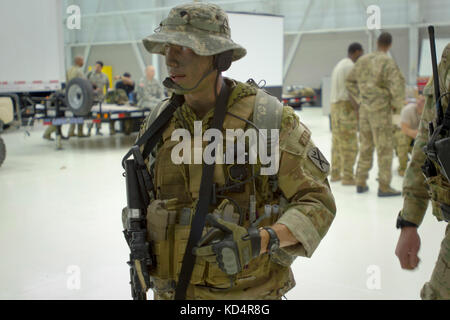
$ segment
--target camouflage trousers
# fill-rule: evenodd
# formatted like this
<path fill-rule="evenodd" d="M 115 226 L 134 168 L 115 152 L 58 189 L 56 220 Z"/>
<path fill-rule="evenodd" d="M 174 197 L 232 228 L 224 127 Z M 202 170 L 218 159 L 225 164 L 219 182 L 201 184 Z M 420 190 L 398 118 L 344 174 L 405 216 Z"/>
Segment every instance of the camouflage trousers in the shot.
<path fill-rule="evenodd" d="M 395 127 L 394 132 L 394 144 L 396 153 L 398 157 L 400 166 L 399 167 L 399 171 L 405 171 L 407 166 L 408 160 L 408 153 L 412 152 L 412 148 L 411 144 L 413 140 L 413 139 L 405 134 L 397 127 Z"/>
<path fill-rule="evenodd" d="M 450 224 L 448 224 L 446 230 L 445 238 L 442 240 L 441 247 L 437 261 L 430 280 L 429 282 L 425 283 L 421 291 L 421 298 L 425 300 L 442 300 L 440 299 L 449 300 L 450 298 Z"/>
<path fill-rule="evenodd" d="M 344 180 L 353 180 L 354 178 L 353 168 L 355 163 L 358 152 L 358 146 L 357 135 L 358 127 L 356 111 L 349 101 L 340 101 L 331 105 L 332 144 L 331 153 L 332 154 L 331 173 L 332 178 L 338 178 L 342 176 Z"/>
<path fill-rule="evenodd" d="M 387 109 L 374 112 L 369 112 L 364 108 L 360 108 L 359 114 L 360 146 L 360 153 L 358 161 L 355 180 L 357 185 L 362 186 L 366 185 L 366 181 L 373 162 L 373 153 L 375 149 L 377 153 L 378 171 L 378 178 L 380 189 L 383 190 L 390 186 L 392 175 L 391 171 L 393 155 L 392 115 L 391 110 Z"/>

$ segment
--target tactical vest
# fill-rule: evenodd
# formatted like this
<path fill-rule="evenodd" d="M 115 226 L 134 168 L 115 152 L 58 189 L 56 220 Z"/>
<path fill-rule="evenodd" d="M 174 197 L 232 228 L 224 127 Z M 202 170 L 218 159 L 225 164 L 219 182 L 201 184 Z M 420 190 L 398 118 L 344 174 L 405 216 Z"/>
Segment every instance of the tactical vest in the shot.
<path fill-rule="evenodd" d="M 202 164 L 174 164 L 171 158 L 172 149 L 180 142 L 170 140 L 175 127 L 173 120 L 164 132 L 157 153 L 153 153 L 154 158 L 150 161 L 154 174 L 154 183 L 157 191 L 156 198 L 163 200 L 173 199 L 167 223 L 154 223 L 148 221 L 150 234 L 149 239 L 152 244 L 157 263 L 156 267 L 150 271 L 155 288 L 156 294 L 160 295 L 173 290 L 178 279 L 189 234 L 192 217 L 199 196 L 200 183 L 202 175 Z M 281 250 L 278 255 L 271 256 L 264 254 L 252 260 L 244 269 L 232 279 L 218 268 L 217 264 L 210 264 L 200 259 L 196 260 L 190 284 L 196 287 L 196 293 L 189 298 L 212 299 L 211 290 L 222 290 L 229 293 L 226 297 L 238 299 L 246 297 L 242 286 L 247 282 L 265 289 L 252 293 L 252 298 L 271 299 L 279 298 L 295 285 L 289 266 L 295 258 L 286 256 Z M 257 213 L 264 213 L 265 205 L 281 205 L 278 214 L 274 214 L 260 222 L 260 227 L 274 224 L 283 212 L 283 207 L 287 202 L 274 192 L 276 184 L 270 176 L 259 176 L 258 180 L 249 178 L 258 170 L 258 165 L 244 164 L 215 164 L 214 181 L 217 192 L 216 206 L 211 206 L 210 210 L 221 215 L 223 219 L 237 223 L 247 228 L 250 224 L 251 208 L 251 196 L 255 196 Z M 257 122 L 261 128 L 280 128 L 282 107 L 280 101 L 259 89 L 257 94 L 243 98 L 229 107 L 228 112 L 246 120 Z M 223 125 L 224 147 L 226 143 L 225 129 L 246 129 L 247 123 L 227 113 Z M 153 120 L 159 112 L 155 108 Z M 195 145 L 191 138 L 191 149 Z M 241 288 L 233 293 L 233 288 Z M 164 104 L 158 109 L 161 113 Z M 243 182 L 233 187 L 233 184 Z M 203 149 L 207 143 L 203 142 Z M 160 228 L 159 232 L 153 228 Z M 163 234 L 162 238 L 156 234 Z"/>

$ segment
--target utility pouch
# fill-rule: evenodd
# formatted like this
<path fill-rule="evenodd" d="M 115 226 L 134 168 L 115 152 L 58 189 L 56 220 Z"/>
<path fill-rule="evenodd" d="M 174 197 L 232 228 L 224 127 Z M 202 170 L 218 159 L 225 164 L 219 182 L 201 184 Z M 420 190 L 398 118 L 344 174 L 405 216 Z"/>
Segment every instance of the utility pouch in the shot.
<path fill-rule="evenodd" d="M 147 228 L 150 241 L 160 242 L 161 241 L 168 240 L 168 226 L 171 224 L 175 224 L 176 212 L 175 210 L 168 210 L 166 206 L 167 201 L 161 200 L 154 200 L 150 205 L 147 210 Z"/>

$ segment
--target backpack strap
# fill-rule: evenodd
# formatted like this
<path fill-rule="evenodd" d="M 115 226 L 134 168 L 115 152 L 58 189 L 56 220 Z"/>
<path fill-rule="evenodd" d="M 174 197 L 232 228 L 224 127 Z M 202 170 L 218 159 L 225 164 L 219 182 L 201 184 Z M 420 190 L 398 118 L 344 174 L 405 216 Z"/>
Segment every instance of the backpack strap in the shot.
<path fill-rule="evenodd" d="M 253 121 L 258 129 L 281 129 L 281 121 L 282 117 L 283 105 L 277 98 L 271 95 L 262 89 L 258 89 L 255 99 L 255 103 L 253 113 Z M 270 130 L 268 133 L 270 134 Z"/>
<path fill-rule="evenodd" d="M 271 95 L 262 89 L 258 89 L 256 94 L 252 120 L 258 130 L 262 129 L 266 129 L 267 135 L 267 153 L 270 157 L 271 153 L 271 145 L 278 145 L 278 143 L 272 140 L 275 138 L 271 136 L 271 129 L 281 129 L 281 124 L 283 109 L 283 104 L 275 97 Z M 269 175 L 269 182 L 271 186 L 272 191 L 275 192 L 278 187 L 277 179 L 277 175 Z"/>

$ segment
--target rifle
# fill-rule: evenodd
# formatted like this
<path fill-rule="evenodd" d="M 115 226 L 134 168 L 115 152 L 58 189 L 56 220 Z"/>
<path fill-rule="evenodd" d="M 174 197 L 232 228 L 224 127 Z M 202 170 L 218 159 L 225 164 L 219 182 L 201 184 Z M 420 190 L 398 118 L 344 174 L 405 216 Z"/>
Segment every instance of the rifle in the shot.
<path fill-rule="evenodd" d="M 151 201 L 155 199 L 156 195 L 151 174 L 147 169 L 144 159 L 147 159 L 161 137 L 166 125 L 171 118 L 176 109 L 181 106 L 184 101 L 184 97 L 179 95 L 173 95 L 165 109 L 157 116 L 156 110 L 150 115 L 151 124 L 145 133 L 141 136 L 127 153 L 122 160 L 122 165 L 125 170 L 127 199 L 127 205 L 122 212 L 122 218 L 125 230 L 123 232 L 131 252 L 129 261 L 127 262 L 130 267 L 131 289 L 132 296 L 134 300 L 146 300 L 146 292 L 152 285 L 148 271 L 156 265 L 156 260 L 151 250 L 151 246 L 147 239 L 147 223 L 146 218 L 147 208 Z M 141 154 L 139 146 L 146 145 Z M 151 118 L 153 114 L 155 118 Z M 129 158 L 133 155 L 133 159 Z"/>
<path fill-rule="evenodd" d="M 445 92 L 442 96 L 440 93 L 439 77 L 436 56 L 434 30 L 434 26 L 429 26 L 428 30 L 430 38 L 430 44 L 432 61 L 433 73 L 434 89 L 437 113 L 436 124 L 436 129 L 432 121 L 429 124 L 430 139 L 424 149 L 427 158 L 422 168 L 425 175 L 428 178 L 436 176 L 438 173 L 435 163 L 439 165 L 440 171 L 449 183 L 450 171 L 450 109 L 448 105 L 445 114 L 442 109 L 441 102 L 442 97 L 449 94 L 449 92 Z M 450 219 L 450 207 L 442 202 L 440 206 L 445 220 Z"/>
<path fill-rule="evenodd" d="M 432 177 L 437 175 L 437 170 L 434 163 L 439 164 L 440 170 L 449 183 L 450 181 L 450 112 L 448 106 L 445 115 L 442 109 L 441 102 L 442 97 L 449 94 L 449 92 L 445 92 L 442 96 L 440 93 L 439 77 L 436 56 L 434 27 L 429 25 L 428 30 L 430 38 L 430 44 L 432 63 L 433 73 L 434 89 L 436 104 L 437 116 L 435 129 L 433 122 L 429 123 L 430 140 L 424 148 L 424 151 L 427 157 L 426 161 L 422 168 L 423 171 L 426 177 Z"/>
<path fill-rule="evenodd" d="M 134 158 L 122 161 L 125 169 L 127 200 L 127 207 L 124 208 L 123 217 L 125 230 L 123 232 L 126 240 L 130 249 L 130 260 L 126 263 L 130 266 L 131 290 L 132 296 L 134 300 L 146 300 L 146 292 L 151 286 L 148 270 L 155 265 L 155 260 L 151 251 L 151 246 L 147 240 L 146 213 L 151 197 L 154 197 L 154 188 L 150 174 L 147 169 L 141 153 L 138 146 L 133 146 L 131 150 Z"/>

